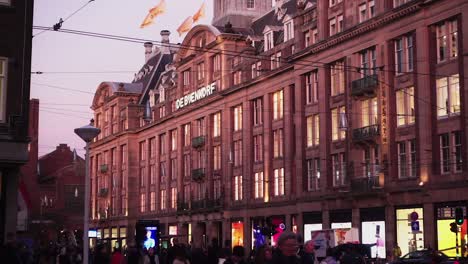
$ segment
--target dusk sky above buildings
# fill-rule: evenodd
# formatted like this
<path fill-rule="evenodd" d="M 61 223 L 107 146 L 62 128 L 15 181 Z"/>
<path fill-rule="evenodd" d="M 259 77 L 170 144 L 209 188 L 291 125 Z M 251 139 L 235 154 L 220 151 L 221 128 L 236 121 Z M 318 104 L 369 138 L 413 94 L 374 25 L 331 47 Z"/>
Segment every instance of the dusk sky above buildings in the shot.
<path fill-rule="evenodd" d="M 33 74 L 31 78 L 31 97 L 40 99 L 39 136 L 39 156 L 44 155 L 54 150 L 58 144 L 65 143 L 76 149 L 82 157 L 84 153 L 84 142 L 73 133 L 74 128 L 85 126 L 94 115 L 90 108 L 96 88 L 103 81 L 132 82 L 134 74 L 144 65 L 144 49 L 143 44 L 96 38 L 58 32 L 34 30 L 32 58 L 32 72 L 45 72 L 41 74 Z M 155 19 L 153 24 L 141 30 L 140 25 L 150 9 L 158 4 L 160 0 L 95 0 L 64 22 L 62 28 L 98 33 L 138 38 L 157 41 L 161 41 L 160 30 L 170 30 L 171 34 L 170 39 L 171 43 L 180 43 L 185 35 L 179 36 L 176 30 L 181 23 L 199 9 L 204 1 L 206 5 L 206 16 L 196 24 L 210 24 L 212 17 L 212 0 L 166 0 L 166 12 Z M 37 0 L 34 6 L 34 26 L 52 27 L 61 18 L 65 19 L 86 4 L 88 0 Z"/>

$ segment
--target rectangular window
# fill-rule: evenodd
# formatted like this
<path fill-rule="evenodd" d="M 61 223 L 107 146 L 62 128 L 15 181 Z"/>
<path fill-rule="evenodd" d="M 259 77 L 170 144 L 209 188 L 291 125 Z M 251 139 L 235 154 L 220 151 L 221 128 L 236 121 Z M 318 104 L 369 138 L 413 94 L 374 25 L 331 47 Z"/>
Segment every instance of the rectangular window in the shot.
<path fill-rule="evenodd" d="M 238 141 L 234 141 L 234 166 L 241 166 L 242 164 L 242 140 L 236 140 Z"/>
<path fill-rule="evenodd" d="M 191 172 L 191 158 L 190 154 L 184 154 L 184 177 L 186 178 L 190 178 Z"/>
<path fill-rule="evenodd" d="M 376 98 L 371 98 L 373 99 L 369 99 L 361 101 L 360 100 L 361 108 L 361 118 L 360 127 L 365 127 L 378 124 L 378 99 Z"/>
<path fill-rule="evenodd" d="M 172 209 L 176 209 L 177 207 L 177 188 L 173 187 L 172 189 L 171 187 L 171 207 Z"/>
<path fill-rule="evenodd" d="M 343 15 L 338 15 L 337 18 L 337 33 L 344 31 L 344 28 Z"/>
<path fill-rule="evenodd" d="M 314 146 L 318 146 L 320 142 L 320 118 L 319 114 L 315 114 L 317 115 L 314 115 L 314 119 L 313 120 L 314 124 L 313 125 L 314 129 L 313 134 L 313 144 Z"/>
<path fill-rule="evenodd" d="M 161 185 L 165 184 L 166 182 L 167 171 L 166 168 L 166 162 L 162 161 L 161 163 L 160 161 L 160 179 Z"/>
<path fill-rule="evenodd" d="M 177 150 L 177 130 L 175 129 L 170 131 L 171 139 L 171 151 L 173 151 Z"/>
<path fill-rule="evenodd" d="M 443 134 L 440 136 L 441 154 L 441 172 L 442 174 L 449 173 L 450 171 L 450 145 L 450 137 L 448 133 L 447 134 Z"/>
<path fill-rule="evenodd" d="M 455 74 L 448 77 L 444 77 L 436 80 L 437 92 L 437 111 L 438 117 L 445 117 L 460 113 L 461 108 L 460 97 L 459 74 Z"/>
<path fill-rule="evenodd" d="M 290 20 L 284 24 L 284 40 L 285 42 L 289 40 L 294 38 L 294 27 L 293 20 Z"/>
<path fill-rule="evenodd" d="M 363 77 L 371 75 L 376 74 L 376 52 L 375 47 L 374 47 L 361 51 L 359 54 L 361 63 L 360 67 L 361 77 Z"/>
<path fill-rule="evenodd" d="M 413 124 L 415 121 L 415 116 L 414 93 L 414 87 L 410 87 L 402 89 L 396 91 L 396 99 L 397 121 L 397 126 L 401 126 Z"/>
<path fill-rule="evenodd" d="M 264 194 L 263 188 L 264 184 L 263 172 L 256 172 L 254 176 L 254 181 L 255 183 L 254 190 L 255 199 L 263 198 Z"/>
<path fill-rule="evenodd" d="M 219 73 L 221 70 L 221 55 L 219 54 L 217 54 L 212 57 L 213 74 L 219 74 Z M 213 78 L 214 79 L 216 79 L 214 75 Z"/>
<path fill-rule="evenodd" d="M 361 23 L 375 16 L 375 13 L 374 0 L 369 0 L 359 5 L 359 23 Z"/>
<path fill-rule="evenodd" d="M 393 7 L 395 8 L 399 6 L 409 2 L 413 0 L 393 0 Z"/>
<path fill-rule="evenodd" d="M 274 93 L 273 94 L 273 119 L 276 120 L 283 118 L 283 90 L 281 90 Z"/>
<path fill-rule="evenodd" d="M 261 135 L 257 135 L 253 137 L 254 153 L 254 162 L 258 162 L 263 161 L 263 136 Z"/>
<path fill-rule="evenodd" d="M 213 149 L 213 170 L 220 170 L 221 168 L 221 146 L 214 146 Z"/>
<path fill-rule="evenodd" d="M 317 113 L 316 115 L 308 116 L 307 119 L 307 147 L 318 146 L 319 144 L 319 137 L 320 139 L 319 130 L 320 130 L 319 125 L 319 116 Z"/>
<path fill-rule="evenodd" d="M 332 63 L 330 66 L 331 87 L 331 95 L 333 96 L 338 95 L 344 93 L 345 89 L 344 76 L 344 65 L 343 61 L 337 61 L 339 62 Z"/>
<path fill-rule="evenodd" d="M 271 31 L 267 32 L 266 32 L 264 36 L 264 43 L 265 43 L 264 47 L 264 51 L 267 51 L 273 48 L 274 47 L 273 38 L 273 32 Z"/>
<path fill-rule="evenodd" d="M 248 0 L 246 1 L 247 5 L 247 8 L 250 9 L 254 9 L 255 7 L 255 1 L 253 0 Z"/>
<path fill-rule="evenodd" d="M 184 125 L 184 146 L 186 147 L 190 146 L 191 142 L 191 127 L 190 123 Z"/>
<path fill-rule="evenodd" d="M 242 129 L 242 105 L 240 105 L 235 107 L 233 112 L 234 118 L 233 117 L 234 123 L 234 131 L 238 131 Z"/>
<path fill-rule="evenodd" d="M 242 71 L 234 71 L 232 74 L 233 85 L 239 85 L 242 81 Z"/>
<path fill-rule="evenodd" d="M 156 192 L 152 191 L 150 194 L 150 211 L 155 211 L 156 209 Z"/>
<path fill-rule="evenodd" d="M 416 158 L 417 160 L 416 151 L 416 140 L 412 140 L 399 142 L 397 143 L 398 149 L 398 170 L 400 179 L 416 177 L 417 171 L 417 167 Z"/>
<path fill-rule="evenodd" d="M 311 44 L 311 39 L 310 32 L 305 32 L 304 35 L 304 47 L 306 48 L 310 46 Z"/>
<path fill-rule="evenodd" d="M 329 20 L 329 35 L 332 36 L 336 34 L 337 32 L 336 19 L 334 16 L 333 18 Z"/>
<path fill-rule="evenodd" d="M 332 168 L 333 180 L 333 184 L 335 187 L 344 186 L 346 183 L 346 166 L 345 153 L 338 153 L 340 154 L 336 154 L 332 155 Z"/>
<path fill-rule="evenodd" d="M 453 137 L 454 147 L 453 151 L 455 163 L 455 172 L 461 172 L 463 168 L 462 169 L 463 161 L 462 153 L 461 132 L 459 131 L 457 131 L 453 133 Z"/>
<path fill-rule="evenodd" d="M 283 129 L 281 128 L 273 131 L 273 142 L 274 146 L 273 150 L 274 152 L 273 154 L 274 158 L 278 158 L 283 157 Z"/>
<path fill-rule="evenodd" d="M 407 35 L 400 37 L 394 40 L 395 46 L 395 69 L 397 74 L 400 73 L 410 72 L 413 70 L 414 64 L 413 58 L 414 56 L 413 41 L 413 37 L 412 33 Z"/>
<path fill-rule="evenodd" d="M 315 191 L 320 189 L 320 159 L 318 158 L 313 158 L 315 159 L 311 159 L 307 160 L 307 165 L 308 187 L 308 191 Z"/>
<path fill-rule="evenodd" d="M 312 30 L 312 44 L 314 44 L 318 43 L 319 38 L 318 35 L 318 30 L 319 29 L 315 28 L 313 29 Z"/>
<path fill-rule="evenodd" d="M 166 154 L 166 136 L 165 134 L 161 134 L 159 137 L 160 143 L 160 153 L 158 154 L 162 155 Z"/>
<path fill-rule="evenodd" d="M 234 199 L 235 201 L 239 201 L 243 199 L 243 195 L 242 180 L 242 176 L 235 176 L 234 179 Z"/>
<path fill-rule="evenodd" d="M 156 184 L 156 168 L 154 164 L 153 164 L 151 165 L 150 166 L 150 185 L 152 185 Z"/>
<path fill-rule="evenodd" d="M 251 75 L 252 79 L 255 79 L 258 75 L 258 71 L 256 63 L 253 63 L 251 66 Z"/>
<path fill-rule="evenodd" d="M 183 199 L 184 203 L 188 203 L 191 199 L 191 189 L 190 184 L 185 184 L 184 187 L 184 191 L 183 196 L 184 194 L 183 198 L 184 197 Z"/>
<path fill-rule="evenodd" d="M 204 118 L 199 118 L 201 119 L 197 119 L 196 124 L 197 136 L 204 136 L 206 135 L 205 120 Z"/>
<path fill-rule="evenodd" d="M 146 210 L 146 195 L 145 193 L 141 193 L 140 196 L 140 212 L 144 213 Z"/>
<path fill-rule="evenodd" d="M 166 204 L 166 200 L 167 194 L 165 189 L 161 189 L 163 190 L 160 190 L 160 209 L 162 210 L 166 210 L 167 206 Z"/>
<path fill-rule="evenodd" d="M 183 71 L 182 75 L 183 77 L 183 82 L 184 90 L 190 89 L 189 88 L 191 82 L 190 81 L 190 76 L 191 72 L 189 68 L 188 70 Z"/>
<path fill-rule="evenodd" d="M 140 161 L 145 161 L 146 159 L 146 143 L 147 142 L 143 141 L 139 143 L 139 151 L 140 157 L 139 155 Z"/>
<path fill-rule="evenodd" d="M 342 107 L 335 108 L 331 110 L 332 126 L 332 140 L 335 141 L 340 140 L 344 140 L 346 136 L 346 130 L 347 124 L 346 111 L 345 106 L 340 106 Z"/>
<path fill-rule="evenodd" d="M 214 179 L 213 182 L 213 193 L 214 199 L 219 199 L 221 196 L 221 189 L 222 191 L 221 184 L 221 180 L 219 179 Z"/>
<path fill-rule="evenodd" d="M 221 135 L 221 113 L 217 112 L 219 113 L 214 114 L 213 117 L 213 137 L 217 137 Z"/>
<path fill-rule="evenodd" d="M 146 169 L 147 168 L 143 167 L 141 168 L 140 169 L 140 173 L 139 177 L 140 187 L 145 187 L 146 183 Z"/>
<path fill-rule="evenodd" d="M 177 178 L 177 160 L 178 159 L 174 158 L 170 160 L 171 164 L 171 176 L 170 180 L 176 180 Z"/>
<path fill-rule="evenodd" d="M 438 62 L 442 62 L 448 59 L 456 58 L 458 55 L 458 24 L 456 19 L 451 20 L 447 20 L 437 25 L 436 26 L 437 50 L 437 56 Z"/>
<path fill-rule="evenodd" d="M 202 63 L 197 64 L 197 80 L 199 81 L 204 80 L 205 76 L 205 65 L 202 61 Z"/>
<path fill-rule="evenodd" d="M 254 110 L 253 115 L 253 124 L 255 125 L 259 125 L 263 123 L 263 117 L 262 98 L 258 98 L 253 100 L 253 106 Z"/>
<path fill-rule="evenodd" d="M 285 185 L 284 172 L 284 168 L 274 169 L 274 196 L 281 196 L 285 194 Z"/>
<path fill-rule="evenodd" d="M 316 70 L 305 75 L 306 93 L 306 104 L 310 104 L 318 102 L 318 71 Z"/>

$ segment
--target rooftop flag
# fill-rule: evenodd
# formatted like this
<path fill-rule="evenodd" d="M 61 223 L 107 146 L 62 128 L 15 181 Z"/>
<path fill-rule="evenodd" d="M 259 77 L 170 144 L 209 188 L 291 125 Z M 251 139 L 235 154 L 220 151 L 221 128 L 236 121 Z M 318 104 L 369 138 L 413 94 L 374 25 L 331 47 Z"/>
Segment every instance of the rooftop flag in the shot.
<path fill-rule="evenodd" d="M 140 26 L 140 28 L 143 28 L 152 24 L 155 17 L 159 15 L 164 13 L 166 8 L 166 5 L 164 0 L 161 0 L 160 3 L 153 8 L 149 10 L 149 12 Z"/>
<path fill-rule="evenodd" d="M 194 17 L 190 16 L 186 18 L 182 24 L 178 27 L 177 32 L 178 32 L 181 37 L 183 33 L 188 32 L 191 28 L 193 24 L 193 18 Z"/>
<path fill-rule="evenodd" d="M 204 2 L 197 12 L 193 15 L 193 23 L 195 23 L 200 19 L 205 17 L 206 15 L 205 9 L 206 7 L 205 2 Z"/>

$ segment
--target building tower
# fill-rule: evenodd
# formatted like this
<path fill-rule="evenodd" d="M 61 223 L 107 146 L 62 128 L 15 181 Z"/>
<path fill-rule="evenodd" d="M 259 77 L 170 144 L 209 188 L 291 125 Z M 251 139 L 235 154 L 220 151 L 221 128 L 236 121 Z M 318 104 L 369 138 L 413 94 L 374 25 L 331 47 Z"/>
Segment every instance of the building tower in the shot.
<path fill-rule="evenodd" d="M 212 25 L 217 26 L 224 26 L 227 22 L 231 23 L 233 27 L 238 28 L 246 28 L 250 27 L 252 20 L 259 17 L 272 10 L 272 0 L 214 0 L 214 14 L 212 22 Z"/>

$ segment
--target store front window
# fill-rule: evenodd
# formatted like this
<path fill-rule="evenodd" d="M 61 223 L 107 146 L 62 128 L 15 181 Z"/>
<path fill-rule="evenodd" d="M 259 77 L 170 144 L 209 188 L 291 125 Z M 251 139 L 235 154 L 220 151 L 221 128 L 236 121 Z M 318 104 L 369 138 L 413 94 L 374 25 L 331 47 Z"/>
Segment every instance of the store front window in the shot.
<path fill-rule="evenodd" d="M 237 246 L 244 246 L 244 232 L 243 234 L 244 227 L 244 223 L 241 221 L 236 221 L 231 224 L 232 238 L 232 247 Z"/>
<path fill-rule="evenodd" d="M 270 217 L 270 218 L 273 234 L 271 238 L 271 244 L 272 246 L 276 246 L 280 235 L 284 232 L 286 228 L 285 224 L 285 220 L 284 216 L 274 216 Z"/>
<path fill-rule="evenodd" d="M 113 249 L 117 247 L 120 248 L 120 244 L 118 242 L 118 228 L 111 228 L 111 248 Z"/>
<path fill-rule="evenodd" d="M 362 222 L 362 244 L 375 244 L 375 246 L 371 247 L 371 258 L 386 258 L 385 237 L 385 221 L 370 221 L 366 222 Z"/>
<path fill-rule="evenodd" d="M 417 208 L 396 209 L 396 220 L 397 242 L 402 251 L 402 255 L 424 248 L 424 229 L 423 208 L 415 207 Z M 412 226 L 412 222 L 418 222 L 419 230 L 413 230 Z M 449 230 L 448 226 L 447 228 L 448 232 Z"/>
<path fill-rule="evenodd" d="M 121 245 L 121 248 L 126 248 L 127 246 L 126 240 L 127 232 L 127 228 L 125 227 L 120 227 L 119 234 L 120 241 Z"/>
<path fill-rule="evenodd" d="M 331 223 L 331 229 L 347 228 L 351 228 L 352 227 L 352 223 L 350 222 L 341 222 L 337 223 Z"/>
<path fill-rule="evenodd" d="M 456 234 L 450 231 L 450 224 L 455 221 L 455 210 L 456 206 L 447 206 L 443 207 L 437 208 L 437 249 L 442 252 L 451 257 L 456 257 Z M 465 218 L 463 225 L 459 228 L 460 232 L 458 234 L 458 245 L 461 246 L 461 252 L 459 252 L 459 255 L 463 256 L 468 253 L 466 252 L 467 232 L 467 221 Z M 463 215 L 466 215 L 466 208 L 462 206 L 461 207 L 463 210 Z"/>

